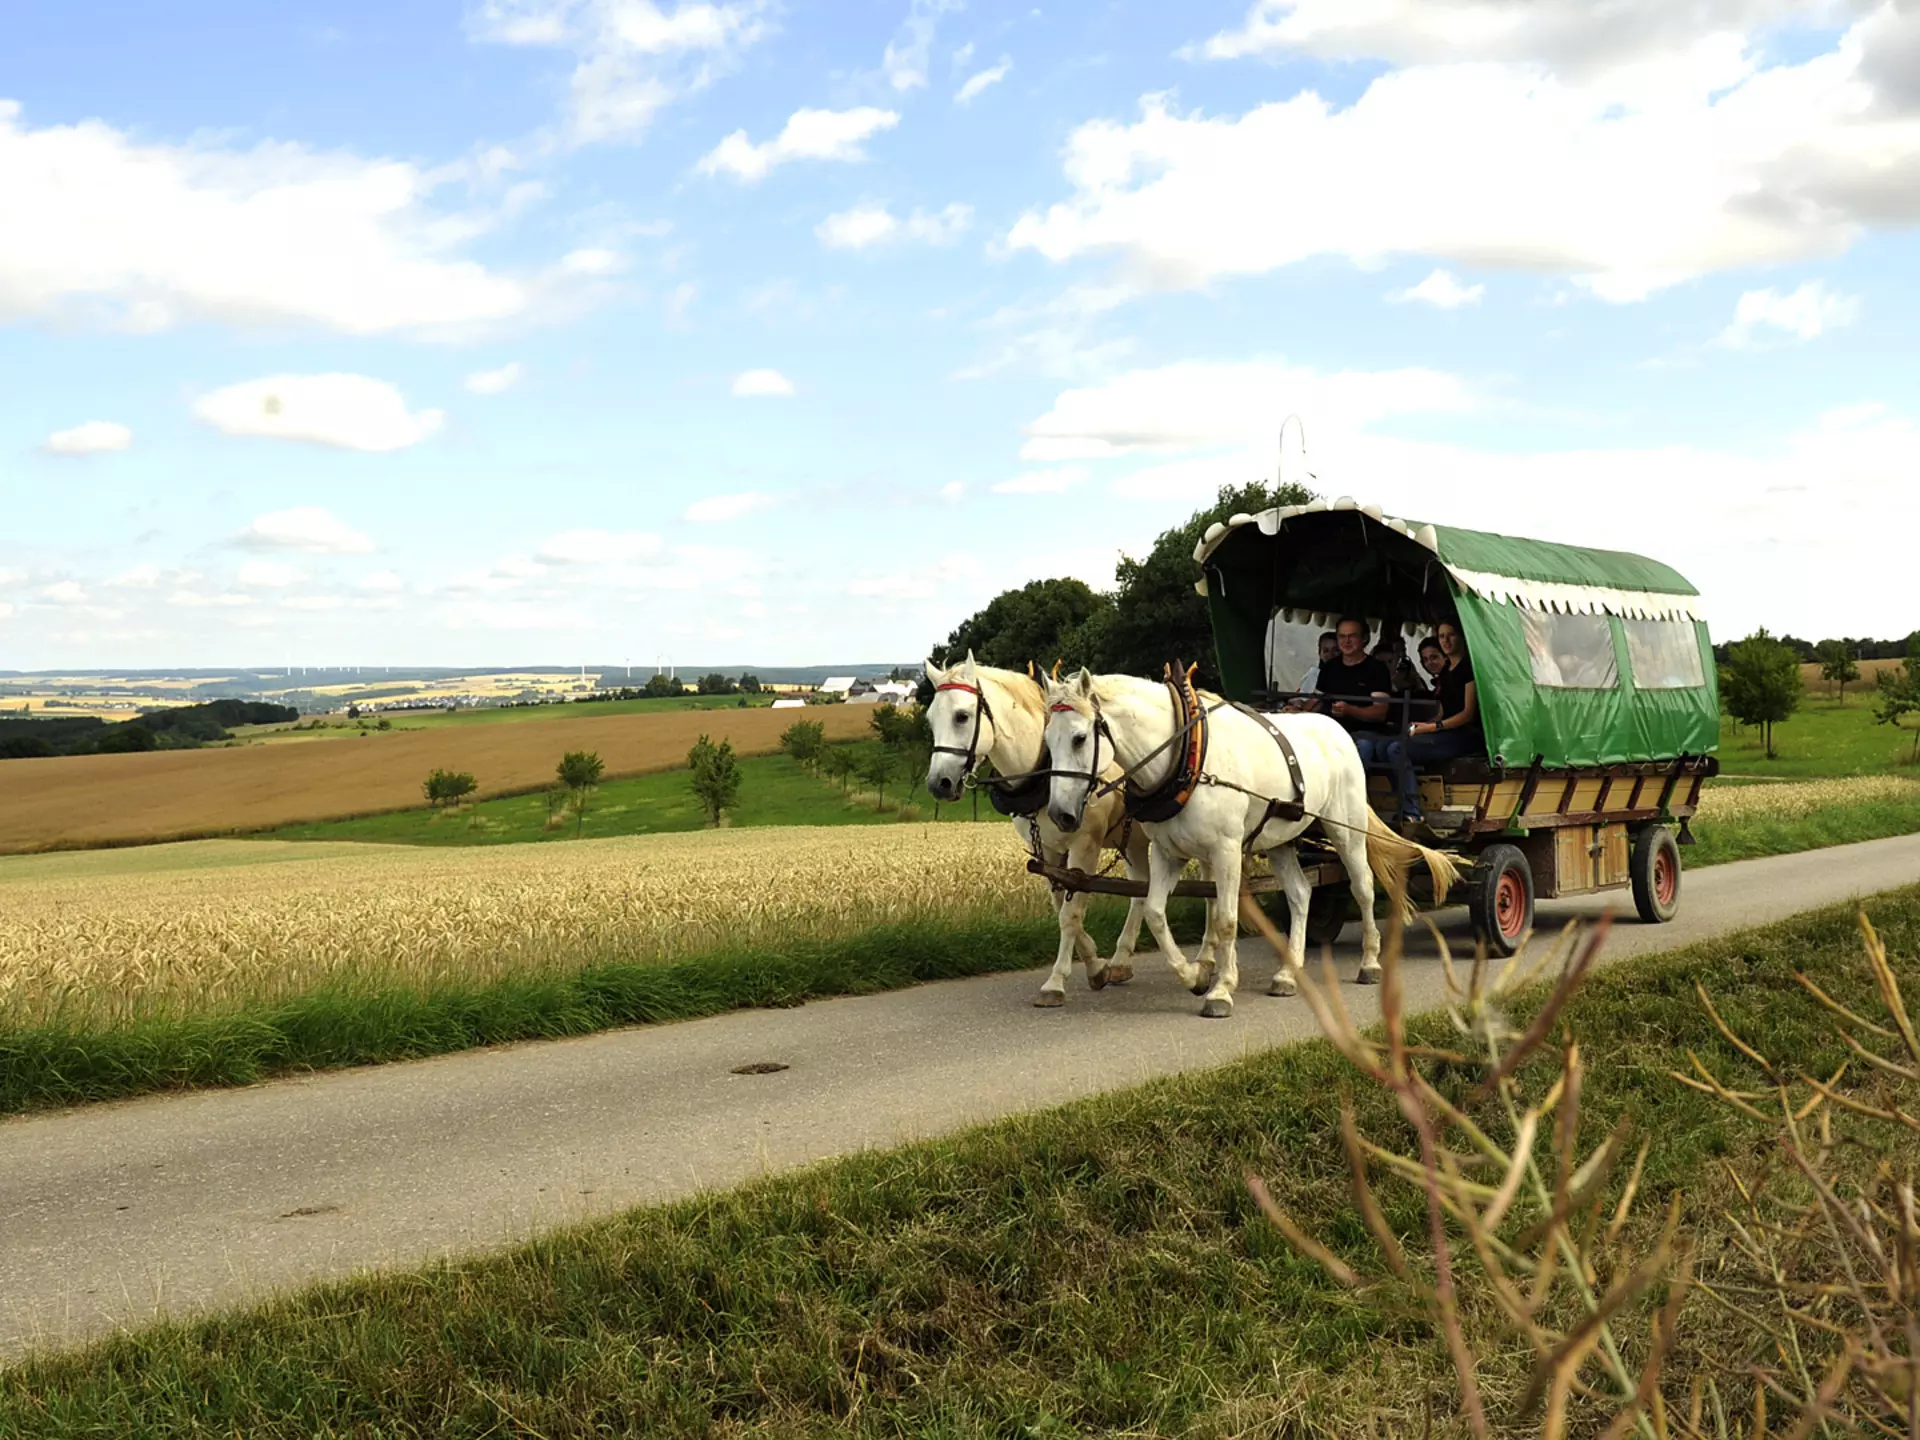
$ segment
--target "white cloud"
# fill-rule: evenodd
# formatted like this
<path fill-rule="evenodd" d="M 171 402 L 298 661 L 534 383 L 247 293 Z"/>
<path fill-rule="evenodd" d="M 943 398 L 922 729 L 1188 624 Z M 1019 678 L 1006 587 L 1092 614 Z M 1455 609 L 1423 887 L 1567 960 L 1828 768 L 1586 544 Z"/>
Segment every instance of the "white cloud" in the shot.
<path fill-rule="evenodd" d="M 917 209 L 903 221 L 896 219 L 885 204 L 865 204 L 829 215 L 816 226 L 815 232 L 822 244 L 831 249 L 862 249 L 895 240 L 914 240 L 937 245 L 952 243 L 972 224 L 973 212 L 970 205 L 952 203 L 935 213 Z"/>
<path fill-rule="evenodd" d="M 229 435 L 291 440 L 371 452 L 387 452 L 415 445 L 440 429 L 445 415 L 439 410 L 408 411 L 403 396 L 394 385 L 365 376 L 338 373 L 306 376 L 282 375 L 231 385 L 203 396 L 193 407 L 196 417 Z"/>
<path fill-rule="evenodd" d="M 740 373 L 732 383 L 731 394 L 737 397 L 790 397 L 796 392 L 792 382 L 779 371 L 774 369 L 752 369 Z"/>
<path fill-rule="evenodd" d="M 1225 363 L 1192 361 L 1126 372 L 1100 384 L 1062 391 L 1047 412 L 1026 426 L 1022 458 L 1042 462 L 1103 459 L 1141 452 L 1171 454 L 1208 446 L 1250 446 L 1266 456 L 1262 467 L 1269 472 L 1280 419 L 1292 411 L 1310 417 L 1315 436 L 1355 434 L 1377 420 L 1403 414 L 1468 412 L 1481 402 L 1464 380 L 1447 373 L 1418 368 L 1324 373 L 1272 359 Z"/>
<path fill-rule="evenodd" d="M 995 484 L 990 488 L 997 494 L 1028 494 L 1061 493 L 1087 478 L 1090 472 L 1085 465 L 1068 465 L 1050 469 L 1029 471 Z"/>
<path fill-rule="evenodd" d="M 370 538 L 346 525 L 322 507 L 296 507 L 259 516 L 235 537 L 232 543 L 241 548 L 256 550 L 282 550 L 321 554 L 355 554 L 371 552 L 375 547 Z"/>
<path fill-rule="evenodd" d="M 843 111 L 802 108 L 791 116 L 775 139 L 754 145 L 744 130 L 736 130 L 699 161 L 697 168 L 703 174 L 728 173 L 745 182 L 757 182 L 781 164 L 803 159 L 848 162 L 864 161 L 863 142 L 874 134 L 893 128 L 898 122 L 898 112 L 871 107 L 859 107 Z"/>
<path fill-rule="evenodd" d="M 1743 29 L 1786 7 L 1757 0 L 1703 6 L 1534 4 L 1384 0 L 1363 5 L 1303 0 L 1254 10 L 1318 54 L 1381 58 L 1405 65 L 1374 78 L 1356 101 L 1338 105 L 1309 90 L 1231 117 L 1178 111 L 1165 96 L 1147 96 L 1137 122 L 1091 121 L 1071 134 L 1063 166 L 1072 195 L 1015 223 L 1007 242 L 1057 260 L 1113 253 L 1140 284 L 1191 288 L 1333 254 L 1367 267 L 1399 255 L 1421 255 L 1458 265 L 1570 276 L 1608 301 L 1629 301 L 1697 276 L 1732 268 L 1832 256 L 1869 228 L 1920 220 L 1920 123 L 1875 104 L 1889 93 L 1869 72 L 1891 41 L 1860 23 L 1822 52 L 1774 65 L 1769 47 Z"/>
<path fill-rule="evenodd" d="M 236 150 L 206 139 L 181 145 L 139 142 L 99 121 L 34 129 L 24 124 L 18 103 L 0 99 L 0 192 L 8 198 L 8 221 L 0 227 L 0 318 L 90 322 L 149 332 L 192 320 L 252 326 L 310 324 L 355 334 L 434 330 L 501 321 L 525 312 L 534 299 L 533 287 L 463 256 L 461 250 L 492 221 L 486 216 L 432 210 L 428 201 L 450 176 L 396 161 L 318 152 L 276 141 Z"/>
<path fill-rule="evenodd" d="M 73 457 L 97 453 L 124 451 L 132 444 L 132 431 L 125 424 L 101 421 L 89 421 L 51 434 L 41 447 L 50 454 Z"/>
<path fill-rule="evenodd" d="M 955 94 L 955 102 L 962 105 L 968 104 L 980 94 L 1006 77 L 1013 67 L 1010 59 L 1004 56 L 996 66 L 978 72 L 968 78 Z"/>
<path fill-rule="evenodd" d="M 399 574 L 391 570 L 381 570 L 367 573 L 359 582 L 359 589 L 376 594 L 393 594 L 405 589 L 405 581 Z"/>
<path fill-rule="evenodd" d="M 465 379 L 464 386 L 471 393 L 482 395 L 497 395 L 515 386 L 523 376 L 524 368 L 520 362 L 510 362 L 498 368 L 471 373 Z"/>
<path fill-rule="evenodd" d="M 47 585 L 39 592 L 42 600 L 51 604 L 66 606 L 84 603 L 86 596 L 84 588 L 76 582 L 68 580 Z"/>
<path fill-rule="evenodd" d="M 1387 298 L 1395 303 L 1422 302 L 1443 309 L 1452 309 L 1479 304 L 1485 293 L 1485 284 L 1479 283 L 1464 287 L 1449 270 L 1437 268 L 1416 285 L 1390 293 Z"/>
<path fill-rule="evenodd" d="M 1763 342 L 1761 331 L 1776 332 L 1772 338 L 1781 343 L 1812 340 L 1827 331 L 1849 325 L 1859 316 L 1860 297 L 1837 294 L 1818 281 L 1810 281 L 1785 294 L 1770 288 L 1744 292 L 1738 300 L 1732 322 L 1721 333 L 1716 343 L 1734 349 L 1758 348 Z"/>
<path fill-rule="evenodd" d="M 771 33 L 765 0 L 717 4 L 694 0 L 666 9 L 650 0 L 485 0 L 472 26 L 479 39 L 512 45 L 562 47 L 573 51 L 577 63 L 570 79 L 564 140 L 574 145 L 639 137 L 664 106 L 705 88 L 732 67 L 740 53 Z"/>
<path fill-rule="evenodd" d="M 938 493 L 941 500 L 949 505 L 959 502 L 964 497 L 965 487 L 962 481 L 950 481 L 941 486 Z"/>
<path fill-rule="evenodd" d="M 568 252 L 560 262 L 562 270 L 575 275 L 600 277 L 619 273 L 626 268 L 626 257 L 614 250 L 602 247 L 584 247 Z"/>
<path fill-rule="evenodd" d="M 646 532 L 617 532 L 598 529 L 575 529 L 554 535 L 543 541 L 536 551 L 535 560 L 545 564 L 611 564 L 624 563 L 655 554 L 661 549 L 659 536 Z"/>
<path fill-rule="evenodd" d="M 924 86 L 927 82 L 928 61 L 940 15 L 961 9 L 961 0 L 910 0 L 908 17 L 886 47 L 882 59 L 882 72 L 893 89 L 900 92 Z"/>
<path fill-rule="evenodd" d="M 307 579 L 307 573 L 295 566 L 271 560 L 249 559 L 241 564 L 237 573 L 237 584 L 247 588 L 284 589 Z"/>
<path fill-rule="evenodd" d="M 772 497 L 755 491 L 709 497 L 695 502 L 686 509 L 684 519 L 693 523 L 722 523 L 732 521 L 771 506 L 774 502 Z"/>

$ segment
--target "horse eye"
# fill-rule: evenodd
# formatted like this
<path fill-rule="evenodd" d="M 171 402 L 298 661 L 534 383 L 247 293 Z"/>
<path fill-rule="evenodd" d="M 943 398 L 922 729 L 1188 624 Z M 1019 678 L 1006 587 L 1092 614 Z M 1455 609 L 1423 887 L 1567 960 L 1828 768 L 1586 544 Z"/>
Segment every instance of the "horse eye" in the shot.
<path fill-rule="evenodd" d="M 959 723 L 965 723 L 969 717 L 969 712 L 963 710 L 955 711 L 954 719 Z"/>
<path fill-rule="evenodd" d="M 1073 744 L 1076 748 L 1083 747 L 1085 743 L 1085 735 L 1075 735 L 1073 738 Z"/>

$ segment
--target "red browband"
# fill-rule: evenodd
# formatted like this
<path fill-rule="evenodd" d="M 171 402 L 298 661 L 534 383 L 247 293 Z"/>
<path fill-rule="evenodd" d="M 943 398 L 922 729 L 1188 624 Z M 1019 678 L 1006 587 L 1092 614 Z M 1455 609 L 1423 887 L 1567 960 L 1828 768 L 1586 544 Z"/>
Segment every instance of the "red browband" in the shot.
<path fill-rule="evenodd" d="M 976 695 L 980 694 L 978 687 L 958 682 L 948 682 L 937 686 L 935 691 L 956 690 L 968 692 Z"/>
<path fill-rule="evenodd" d="M 1064 712 L 1066 713 L 1075 712 L 1076 708 L 1074 705 L 1064 702 L 1058 702 L 1049 707 L 1051 712 Z"/>

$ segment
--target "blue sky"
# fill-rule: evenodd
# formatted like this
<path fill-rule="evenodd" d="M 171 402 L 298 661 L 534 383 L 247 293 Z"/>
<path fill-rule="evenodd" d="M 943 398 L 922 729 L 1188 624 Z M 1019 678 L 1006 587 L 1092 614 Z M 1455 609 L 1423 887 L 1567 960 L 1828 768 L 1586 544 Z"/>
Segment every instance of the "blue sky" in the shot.
<path fill-rule="evenodd" d="M 1001 587 L 1056 573 L 1097 582 L 1226 482 L 1274 473 L 1279 423 L 1299 411 L 1311 452 L 1289 445 L 1286 475 L 1412 516 L 1657 554 L 1705 591 L 1717 633 L 1903 634 L 1920 620 L 1904 557 L 1920 512 L 1920 286 L 1920 11 L 1846 0 L 1626 0 L 1599 22 L 1580 0 L 1237 0 L 1179 5 L 583 0 L 281 6 L 16 1 L 0 18 L 0 667 L 676 660 L 772 664 L 917 655 Z"/>

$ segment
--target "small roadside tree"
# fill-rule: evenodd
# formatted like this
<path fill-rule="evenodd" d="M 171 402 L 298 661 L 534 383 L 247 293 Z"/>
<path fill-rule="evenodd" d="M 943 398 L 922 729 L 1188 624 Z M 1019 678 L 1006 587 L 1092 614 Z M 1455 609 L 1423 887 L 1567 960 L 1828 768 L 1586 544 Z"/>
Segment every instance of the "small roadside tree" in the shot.
<path fill-rule="evenodd" d="M 706 734 L 702 734 L 688 753 L 691 787 L 705 810 L 709 825 L 718 827 L 723 813 L 733 807 L 739 788 L 741 776 L 730 741 L 724 740 L 716 747 Z"/>
<path fill-rule="evenodd" d="M 917 735 L 918 727 L 916 713 L 901 710 L 891 702 L 878 705 L 870 719 L 870 727 L 882 744 L 889 747 L 898 747 L 911 744 Z"/>
<path fill-rule="evenodd" d="M 1900 667 L 1880 670 L 1876 678 L 1879 693 L 1875 721 L 1901 728 L 1909 714 L 1920 720 L 1920 631 L 1915 631 L 1908 638 L 1907 657 Z M 1917 727 L 1909 763 L 1920 763 L 1920 727 Z"/>
<path fill-rule="evenodd" d="M 572 795 L 577 818 L 576 837 L 582 833 L 589 793 L 601 782 L 604 771 L 604 763 L 596 752 L 575 751 L 565 753 L 558 765 L 556 773 L 560 781 Z"/>
<path fill-rule="evenodd" d="M 876 788 L 876 809 L 884 811 L 884 786 L 897 771 L 897 758 L 893 749 L 884 744 L 870 751 L 860 765 L 861 777 Z"/>
<path fill-rule="evenodd" d="M 650 698 L 660 698 L 678 696 L 684 693 L 684 688 L 677 679 L 671 678 L 663 672 L 657 672 L 654 676 L 649 678 L 642 691 L 644 696 Z"/>
<path fill-rule="evenodd" d="M 698 693 L 705 695 L 720 695 L 734 693 L 736 687 L 734 682 L 724 675 L 714 672 L 701 677 L 697 684 Z"/>
<path fill-rule="evenodd" d="M 738 682 L 738 688 L 743 694 L 756 695 L 763 689 L 758 676 L 750 672 L 746 672 L 741 675 Z"/>
<path fill-rule="evenodd" d="M 1819 657 L 1821 678 L 1829 683 L 1830 697 L 1837 686 L 1840 703 L 1844 706 L 1846 685 L 1858 680 L 1860 673 L 1852 643 L 1845 639 L 1821 641 L 1817 649 Z"/>
<path fill-rule="evenodd" d="M 1736 720 L 1761 727 L 1766 758 L 1775 758 L 1773 726 L 1788 719 L 1797 709 L 1803 693 L 1799 652 L 1772 636 L 1763 626 L 1750 636 L 1730 646 L 1723 676 L 1727 709 Z"/>
<path fill-rule="evenodd" d="M 850 779 L 858 763 L 853 752 L 845 746 L 832 746 L 826 748 L 820 757 L 819 768 L 824 770 L 829 777 L 839 779 L 842 785 L 843 795 L 847 791 Z"/>
<path fill-rule="evenodd" d="M 816 764 L 825 746 L 823 721 L 796 721 L 785 730 L 780 737 L 783 751 L 802 764 L 811 768 Z"/>
<path fill-rule="evenodd" d="M 435 768 L 423 784 L 423 791 L 432 808 L 455 804 L 473 793 L 477 787 L 476 779 L 471 772 L 456 772 Z"/>

